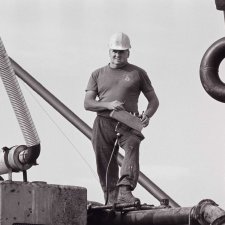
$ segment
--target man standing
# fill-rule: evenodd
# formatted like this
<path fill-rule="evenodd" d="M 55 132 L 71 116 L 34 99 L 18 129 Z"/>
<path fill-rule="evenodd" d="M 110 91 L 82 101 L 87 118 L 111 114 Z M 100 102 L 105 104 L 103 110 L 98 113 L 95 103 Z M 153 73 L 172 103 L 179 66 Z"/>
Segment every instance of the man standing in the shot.
<path fill-rule="evenodd" d="M 97 112 L 97 116 L 94 122 L 93 129 L 92 143 L 96 156 L 97 169 L 102 189 L 103 189 L 105 199 L 107 199 L 109 204 L 118 203 L 132 203 L 139 199 L 133 197 L 132 192 L 135 188 L 137 183 L 139 172 L 139 146 L 144 137 L 141 133 L 123 124 L 120 124 L 109 116 L 112 110 L 126 110 L 134 115 L 139 116 L 143 126 L 144 127 L 148 126 L 150 119 L 158 108 L 159 102 L 148 76 L 144 70 L 127 62 L 130 54 L 129 50 L 131 47 L 129 37 L 123 33 L 115 33 L 111 38 L 109 44 L 109 49 L 110 63 L 107 65 L 94 71 L 91 76 L 88 83 L 84 102 L 84 106 L 86 110 Z M 141 91 L 147 99 L 148 104 L 144 113 L 140 116 L 138 110 L 138 99 Z M 114 144 L 117 140 L 120 147 L 124 149 L 125 153 L 124 159 L 121 167 L 120 176 L 118 175 L 119 169 L 117 162 L 118 146 Z M 106 173 L 109 165 L 108 175 Z M 107 177 L 110 178 L 106 183 Z M 120 134 L 118 137 L 118 131 Z"/>

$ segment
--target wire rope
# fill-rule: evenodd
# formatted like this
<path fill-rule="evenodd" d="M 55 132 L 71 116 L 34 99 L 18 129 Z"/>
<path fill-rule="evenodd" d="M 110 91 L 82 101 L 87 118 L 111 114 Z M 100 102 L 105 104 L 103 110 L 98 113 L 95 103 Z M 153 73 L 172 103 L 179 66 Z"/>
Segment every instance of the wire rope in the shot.
<path fill-rule="evenodd" d="M 98 179 L 96 173 L 89 163 L 87 161 L 83 156 L 78 149 L 69 138 L 65 133 L 54 120 L 50 115 L 44 108 L 38 100 L 31 92 L 26 86 L 25 84 L 22 85 L 25 87 L 28 92 L 39 106 L 48 117 L 51 121 L 56 127 L 60 132 L 67 140 L 75 150 L 78 154 L 88 167 L 90 170 L 92 174 L 98 182 Z"/>

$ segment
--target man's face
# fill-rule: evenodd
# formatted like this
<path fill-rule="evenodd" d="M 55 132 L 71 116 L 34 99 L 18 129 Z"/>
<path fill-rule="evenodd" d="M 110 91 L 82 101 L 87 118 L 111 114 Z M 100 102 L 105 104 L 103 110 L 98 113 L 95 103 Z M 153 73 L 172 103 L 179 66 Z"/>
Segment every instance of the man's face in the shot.
<path fill-rule="evenodd" d="M 118 68 L 126 64 L 127 62 L 128 57 L 129 59 L 129 50 L 117 50 L 111 49 L 109 50 L 110 62 L 110 66 L 113 68 Z"/>

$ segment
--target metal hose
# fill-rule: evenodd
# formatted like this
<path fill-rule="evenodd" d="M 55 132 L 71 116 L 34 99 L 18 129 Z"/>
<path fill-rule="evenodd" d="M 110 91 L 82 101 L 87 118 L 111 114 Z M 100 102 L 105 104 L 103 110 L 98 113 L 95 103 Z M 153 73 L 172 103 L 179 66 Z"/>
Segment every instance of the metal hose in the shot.
<path fill-rule="evenodd" d="M 7 93 L 19 124 L 27 146 L 26 152 L 26 157 L 19 157 L 22 159 L 22 163 L 31 163 L 35 165 L 36 159 L 39 155 L 40 149 L 40 141 L 35 127 L 29 111 L 22 93 L 17 79 L 8 56 L 4 47 L 4 46 L 2 41 L 0 37 L 0 75 Z"/>

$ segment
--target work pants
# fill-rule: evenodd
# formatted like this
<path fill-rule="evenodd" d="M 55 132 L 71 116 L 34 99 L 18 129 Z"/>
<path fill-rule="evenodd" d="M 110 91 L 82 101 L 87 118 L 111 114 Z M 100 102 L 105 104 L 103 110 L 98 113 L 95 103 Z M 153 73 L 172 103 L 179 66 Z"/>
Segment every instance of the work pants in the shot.
<path fill-rule="evenodd" d="M 96 157 L 97 170 L 103 192 L 106 193 L 107 189 L 106 184 L 106 172 L 107 168 L 113 149 L 115 150 L 113 155 L 111 161 L 108 172 L 108 181 L 107 183 L 109 192 L 115 190 L 116 186 L 126 185 L 130 186 L 131 190 L 132 190 L 136 187 L 139 174 L 139 149 L 140 143 L 144 136 L 140 133 L 138 133 L 134 130 L 124 125 L 119 124 L 120 135 L 118 136 L 115 130 L 118 124 L 118 122 L 114 119 L 101 116 L 97 116 L 94 122 L 93 131 L 92 142 Z M 124 149 L 125 153 L 120 172 L 120 179 L 119 176 L 119 167 L 117 163 L 117 158 L 119 147 L 114 145 L 117 138 L 119 146 Z"/>

